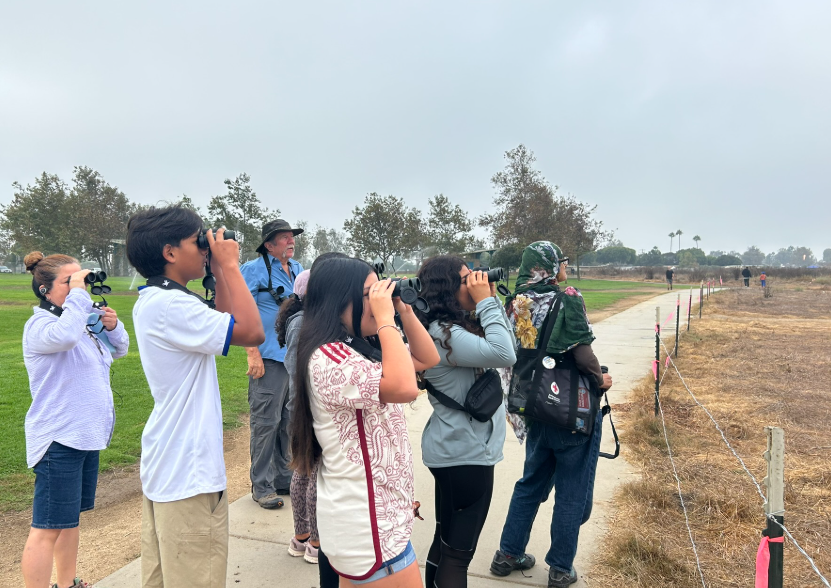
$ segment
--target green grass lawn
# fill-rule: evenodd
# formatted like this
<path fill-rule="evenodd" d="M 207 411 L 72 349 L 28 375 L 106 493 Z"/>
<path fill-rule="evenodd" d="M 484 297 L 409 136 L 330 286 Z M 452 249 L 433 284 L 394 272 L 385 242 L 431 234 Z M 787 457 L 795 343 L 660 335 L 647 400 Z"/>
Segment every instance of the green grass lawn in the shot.
<path fill-rule="evenodd" d="M 34 475 L 27 469 L 25 457 L 24 419 L 31 401 L 27 374 L 24 366 L 21 345 L 23 327 L 37 302 L 31 289 L 31 277 L 0 274 L 0 317 L 4 328 L 0 332 L 0 365 L 2 372 L 0 379 L 0 421 L 3 425 L 0 441 L 0 512 L 24 509 L 30 506 Z M 110 306 L 115 309 L 130 335 L 131 347 L 128 355 L 113 362 L 112 383 L 116 413 L 115 431 L 109 449 L 101 453 L 101 470 L 136 462 L 140 454 L 140 438 L 145 422 L 153 407 L 153 401 L 142 369 L 133 331 L 132 309 L 137 297 L 137 290 L 130 290 L 130 278 L 112 278 L 106 282 L 114 291 L 106 297 Z M 223 420 L 226 428 L 238 426 L 240 415 L 248 411 L 247 392 L 247 364 L 244 349 L 232 347 L 227 357 L 217 357 L 217 368 L 223 408 Z M 192 282 L 189 287 L 200 293 L 198 282 Z"/>

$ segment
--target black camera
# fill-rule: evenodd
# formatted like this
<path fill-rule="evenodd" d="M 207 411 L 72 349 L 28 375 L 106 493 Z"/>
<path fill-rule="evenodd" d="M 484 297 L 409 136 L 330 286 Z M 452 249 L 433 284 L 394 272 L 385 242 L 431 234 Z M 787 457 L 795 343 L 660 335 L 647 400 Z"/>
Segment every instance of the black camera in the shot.
<path fill-rule="evenodd" d="M 206 236 L 207 231 L 211 230 L 213 235 L 215 239 L 217 234 L 217 229 L 205 229 L 203 228 L 198 235 L 196 244 L 199 249 L 209 249 L 209 243 Z M 225 240 L 232 240 L 236 241 L 235 232 L 232 230 L 228 230 L 226 229 L 223 236 Z"/>
<path fill-rule="evenodd" d="M 394 288 L 392 293 L 392 297 L 399 297 L 403 303 L 413 306 L 416 309 L 425 313 L 429 312 L 429 306 L 427 302 L 419 296 L 421 289 L 421 281 L 417 278 L 391 278 L 391 281 L 394 282 Z"/>
<path fill-rule="evenodd" d="M 486 273 L 488 278 L 488 283 L 503 281 L 505 277 L 503 268 L 494 268 L 492 269 L 486 266 L 474 268 L 470 271 L 481 271 Z"/>

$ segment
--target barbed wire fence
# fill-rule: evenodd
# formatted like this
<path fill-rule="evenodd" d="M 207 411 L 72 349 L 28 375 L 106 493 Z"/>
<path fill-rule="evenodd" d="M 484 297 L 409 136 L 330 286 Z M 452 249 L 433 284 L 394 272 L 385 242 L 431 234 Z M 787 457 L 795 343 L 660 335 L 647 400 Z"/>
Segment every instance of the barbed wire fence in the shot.
<path fill-rule="evenodd" d="M 745 462 L 730 442 L 721 426 L 709 410 L 698 398 L 692 390 L 672 357 L 674 351 L 677 357 L 680 336 L 679 319 L 681 309 L 680 295 L 675 309 L 676 317 L 676 335 L 673 349 L 669 348 L 661 335 L 660 309 L 656 309 L 655 335 L 656 339 L 656 358 L 653 362 L 653 374 L 656 380 L 655 395 L 656 417 L 660 415 L 663 434 L 685 521 L 699 577 L 704 588 L 707 586 L 694 537 L 687 508 L 682 491 L 682 485 L 675 461 L 667 429 L 666 419 L 660 396 L 660 387 L 670 370 L 666 369 L 660 375 L 660 347 L 665 351 L 665 368 L 671 365 L 679 380 L 693 401 L 707 416 L 729 450 L 739 463 L 742 469 L 754 486 L 764 506 L 768 506 L 768 498 L 762 489 L 762 485 L 749 469 Z M 800 544 L 783 522 L 784 507 L 780 510 L 764 513 L 769 523 L 768 528 L 777 527 L 789 540 L 800 554 L 806 559 L 815 575 L 826 587 L 831 588 L 831 584 L 819 569 L 813 559 Z M 705 301 L 715 288 L 708 283 L 706 294 L 703 281 L 699 289 L 699 317 L 702 317 L 702 308 Z M 778 578 L 768 577 L 768 587 L 782 586 L 782 576 Z M 688 322 L 691 316 L 692 294 L 691 288 L 690 305 L 687 310 Z M 671 313 L 667 320 L 671 320 Z M 779 571 L 781 575 L 781 561 Z"/>

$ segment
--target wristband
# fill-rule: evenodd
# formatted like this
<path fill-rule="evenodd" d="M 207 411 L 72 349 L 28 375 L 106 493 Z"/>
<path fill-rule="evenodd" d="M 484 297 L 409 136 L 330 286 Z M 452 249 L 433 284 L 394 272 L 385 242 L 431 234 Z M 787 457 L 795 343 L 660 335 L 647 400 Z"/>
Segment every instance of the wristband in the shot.
<path fill-rule="evenodd" d="M 397 326 L 393 324 L 384 324 L 378 328 L 376 332 L 376 336 L 380 334 L 380 331 L 384 328 L 389 327 L 396 328 L 397 330 Z"/>

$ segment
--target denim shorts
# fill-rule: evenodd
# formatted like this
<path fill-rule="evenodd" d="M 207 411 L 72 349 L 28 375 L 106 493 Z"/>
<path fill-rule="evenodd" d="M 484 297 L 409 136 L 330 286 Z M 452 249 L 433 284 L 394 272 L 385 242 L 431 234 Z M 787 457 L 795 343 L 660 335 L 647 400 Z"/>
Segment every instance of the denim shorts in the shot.
<path fill-rule="evenodd" d="M 79 525 L 80 512 L 93 509 L 97 482 L 99 461 L 99 451 L 84 451 L 75 449 L 53 441 L 43 457 L 32 469 L 36 475 L 34 495 L 32 527 L 42 529 L 58 529 L 73 528 Z"/>
<path fill-rule="evenodd" d="M 395 573 L 403 570 L 416 561 L 416 555 L 411 543 L 409 541 L 407 546 L 401 554 L 383 563 L 379 569 L 370 577 L 364 580 L 352 580 L 352 584 L 368 584 L 382 579 Z"/>

